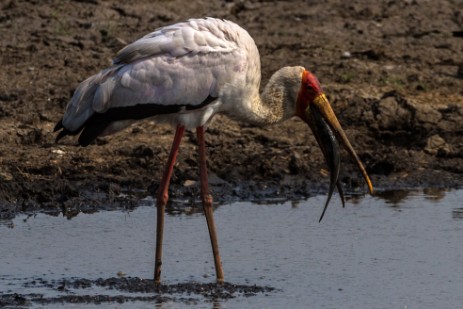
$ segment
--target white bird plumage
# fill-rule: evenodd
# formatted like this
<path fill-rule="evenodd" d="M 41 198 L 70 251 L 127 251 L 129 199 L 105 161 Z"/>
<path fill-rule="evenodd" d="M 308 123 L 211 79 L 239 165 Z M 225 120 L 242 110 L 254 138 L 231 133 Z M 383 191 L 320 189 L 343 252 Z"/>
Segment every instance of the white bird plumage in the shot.
<path fill-rule="evenodd" d="M 276 111 L 268 108 L 281 108 L 281 104 L 262 104 L 259 94 L 260 79 L 260 59 L 258 49 L 248 32 L 233 22 L 218 19 L 208 18 L 206 19 L 195 19 L 161 28 L 128 45 L 119 52 L 113 62 L 113 66 L 87 79 L 79 85 L 65 112 L 62 123 L 65 129 L 72 132 L 82 129 L 88 119 L 96 113 L 102 114 L 111 109 L 146 104 L 170 107 L 179 106 L 181 110 L 161 117 L 154 115 L 156 121 L 165 121 L 191 129 L 207 124 L 216 113 L 224 113 L 235 119 L 241 119 L 258 124 L 271 123 L 285 119 L 294 115 L 295 100 L 300 86 L 300 79 L 303 67 L 287 68 L 275 76 L 270 82 L 264 94 L 264 100 L 271 102 L 277 98 L 282 99 L 286 98 L 294 107 L 287 110 Z M 120 119 L 110 123 L 99 135 L 105 135 L 119 130 L 132 123 L 133 119 Z M 294 79 L 291 95 L 287 93 L 285 85 L 280 79 Z M 209 97 L 214 98 L 213 102 L 197 109 Z"/>
<path fill-rule="evenodd" d="M 218 282 L 224 282 L 212 212 L 212 200 L 208 188 L 204 135 L 204 128 L 218 112 L 235 119 L 258 125 L 274 124 L 297 115 L 310 126 L 325 156 L 331 172 L 331 183 L 325 210 L 336 185 L 344 205 L 341 187 L 338 180 L 339 170 L 339 156 L 335 139 L 340 140 L 356 162 L 372 193 L 372 186 L 368 176 L 340 125 L 316 77 L 302 67 L 285 67 L 274 73 L 261 94 L 260 89 L 261 76 L 259 52 L 254 41 L 248 32 L 233 22 L 211 18 L 191 20 L 160 28 L 123 48 L 117 55 L 112 66 L 88 78 L 79 85 L 68 105 L 61 121 L 56 124 L 55 131 L 60 130 L 57 141 L 66 135 L 80 134 L 79 143 L 85 146 L 97 137 L 115 132 L 140 119 L 150 118 L 160 122 L 169 122 L 178 127 L 164 174 L 158 190 L 155 274 L 155 282 L 159 283 L 162 251 L 163 217 L 168 198 L 168 188 L 180 142 L 185 128 L 197 130 L 199 152 L 201 195 L 212 244 Z"/>

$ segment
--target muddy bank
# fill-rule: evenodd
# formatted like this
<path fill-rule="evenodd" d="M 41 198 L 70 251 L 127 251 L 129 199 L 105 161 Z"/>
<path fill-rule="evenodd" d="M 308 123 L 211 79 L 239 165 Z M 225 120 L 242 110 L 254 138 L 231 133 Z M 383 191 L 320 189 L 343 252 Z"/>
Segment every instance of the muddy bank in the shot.
<path fill-rule="evenodd" d="M 459 1 L 384 1 L 373 4 L 357 1 L 346 3 L 336 0 L 307 3 L 303 1 L 279 2 L 206 1 L 129 2 L 97 1 L 7 1 L 0 6 L 0 60 L 3 68 L 0 77 L 0 217 L 11 218 L 17 212 L 44 211 L 72 216 L 80 211 L 92 211 L 104 208 L 123 208 L 136 206 L 141 198 L 156 192 L 173 134 L 173 129 L 148 122 L 142 122 L 114 136 L 103 138 L 87 148 L 76 147 L 76 141 L 68 138 L 55 145 L 52 129 L 79 82 L 108 65 L 116 52 L 126 44 L 160 26 L 193 17 L 212 16 L 233 20 L 248 30 L 255 39 L 261 54 L 264 84 L 273 71 L 285 65 L 304 65 L 319 77 L 349 137 L 378 189 L 437 187 L 460 187 L 463 183 L 463 66 L 461 55 L 463 48 L 463 7 Z M 212 188 L 216 201 L 221 202 L 240 199 L 257 200 L 268 198 L 301 198 L 325 191 L 328 179 L 322 156 L 313 137 L 304 124 L 297 120 L 266 128 L 257 128 L 239 124 L 219 116 L 208 130 L 207 139 Z M 195 134 L 186 134 L 174 174 L 171 195 L 174 202 L 194 203 L 198 192 Z M 361 177 L 345 155 L 343 159 L 342 181 L 347 190 L 356 193 L 366 192 Z"/>

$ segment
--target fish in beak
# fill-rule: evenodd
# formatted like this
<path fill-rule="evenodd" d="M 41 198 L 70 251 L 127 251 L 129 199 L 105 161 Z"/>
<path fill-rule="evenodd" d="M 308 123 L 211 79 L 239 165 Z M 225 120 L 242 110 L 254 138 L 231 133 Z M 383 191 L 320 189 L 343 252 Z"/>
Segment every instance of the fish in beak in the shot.
<path fill-rule="evenodd" d="M 320 147 L 330 171 L 330 183 L 328 195 L 324 208 L 319 221 L 321 221 L 325 213 L 335 187 L 337 188 L 344 208 L 345 203 L 343 191 L 339 181 L 340 159 L 338 141 L 342 144 L 357 165 L 364 178 L 370 193 L 373 194 L 373 187 L 369 177 L 363 165 L 349 141 L 346 135 L 332 109 L 316 77 L 308 71 L 303 71 L 301 88 L 299 92 L 297 106 L 297 113 L 310 127 Z"/>

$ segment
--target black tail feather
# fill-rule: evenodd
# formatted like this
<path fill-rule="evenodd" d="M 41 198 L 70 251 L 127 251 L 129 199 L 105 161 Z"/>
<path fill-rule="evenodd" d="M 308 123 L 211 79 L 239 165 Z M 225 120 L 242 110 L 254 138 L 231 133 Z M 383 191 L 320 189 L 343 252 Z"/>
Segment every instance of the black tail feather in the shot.
<path fill-rule="evenodd" d="M 78 141 L 80 146 L 86 147 L 100 135 L 104 132 L 104 130 L 112 123 L 108 122 L 103 122 L 101 123 L 93 123 L 84 127 L 81 134 L 80 135 Z"/>
<path fill-rule="evenodd" d="M 63 130 L 59 132 L 55 139 L 55 143 L 58 143 L 64 136 L 69 135 L 68 131 L 64 129 Z"/>
<path fill-rule="evenodd" d="M 59 131 L 57 137 L 56 135 L 55 142 L 56 143 L 64 137 L 68 135 L 72 135 L 73 136 L 78 134 L 82 129 L 83 128 L 79 128 L 79 129 L 75 131 L 71 131 L 65 128 L 62 123 L 62 120 L 61 120 L 57 122 L 54 128 L 53 132 L 55 132 Z M 60 131 L 58 130 L 62 130 Z"/>
<path fill-rule="evenodd" d="M 63 126 L 62 119 L 54 126 L 54 132 L 61 130 L 56 137 L 56 143 L 65 136 L 68 135 L 76 135 L 82 132 L 79 137 L 78 141 L 81 146 L 87 146 L 100 135 L 104 132 L 106 128 L 116 121 L 131 120 L 138 120 L 151 117 L 156 115 L 171 114 L 177 113 L 183 110 L 190 111 L 201 108 L 210 104 L 216 100 L 216 98 L 209 95 L 200 105 L 177 105 L 147 104 L 139 104 L 131 106 L 112 108 L 103 113 L 95 113 L 88 118 L 82 126 L 74 131 L 70 131 Z"/>
<path fill-rule="evenodd" d="M 53 130 L 53 132 L 57 132 L 59 130 L 64 128 L 63 124 L 62 123 L 62 118 L 61 120 L 57 122 Z"/>

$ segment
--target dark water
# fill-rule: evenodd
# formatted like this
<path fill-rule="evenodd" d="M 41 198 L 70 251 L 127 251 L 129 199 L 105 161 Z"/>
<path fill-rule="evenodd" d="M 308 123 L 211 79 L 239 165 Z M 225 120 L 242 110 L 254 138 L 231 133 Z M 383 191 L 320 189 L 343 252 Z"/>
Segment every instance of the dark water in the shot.
<path fill-rule="evenodd" d="M 249 203 L 236 203 L 219 207 L 215 212 L 216 222 L 226 281 L 233 283 L 275 287 L 276 291 L 249 297 L 241 297 L 213 302 L 199 299 L 193 304 L 180 301 L 168 301 L 161 303 L 138 302 L 91 304 L 52 304 L 46 308 L 320 308 L 461 308 L 463 301 L 463 190 L 456 191 L 412 192 L 406 191 L 384 192 L 375 197 L 350 198 L 343 210 L 338 197 L 334 198 L 322 222 L 318 223 L 325 197 L 321 196 L 296 203 L 258 205 Z M 43 287 L 26 285 L 36 279 L 55 280 L 72 277 L 91 279 L 116 277 L 122 273 L 130 277 L 152 278 L 156 211 L 153 206 L 142 206 L 129 213 L 107 211 L 89 215 L 81 214 L 71 220 L 40 214 L 31 217 L 19 216 L 12 221 L 0 221 L 0 293 L 41 293 L 48 297 L 59 293 Z M 163 281 L 167 283 L 188 282 L 214 282 L 215 278 L 211 251 L 204 216 L 200 214 L 187 215 L 181 214 L 166 216 L 163 274 Z M 91 293 L 100 294 L 122 293 L 123 292 L 92 288 Z M 71 293 L 88 293 L 77 290 Z"/>

